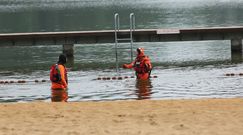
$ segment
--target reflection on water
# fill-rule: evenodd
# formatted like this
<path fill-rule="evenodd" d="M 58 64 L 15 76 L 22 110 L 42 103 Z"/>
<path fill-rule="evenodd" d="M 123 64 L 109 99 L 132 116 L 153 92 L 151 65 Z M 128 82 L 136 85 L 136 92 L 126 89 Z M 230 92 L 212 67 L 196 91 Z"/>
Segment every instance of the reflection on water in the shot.
<path fill-rule="evenodd" d="M 138 96 L 138 100 L 146 99 L 150 99 L 151 98 L 152 84 L 150 79 L 146 80 L 137 80 L 136 83 L 136 88 L 137 88 L 136 92 Z"/>
<path fill-rule="evenodd" d="M 243 59 L 242 52 L 234 52 L 232 53 L 231 54 L 231 62 L 234 63 L 241 63 Z"/>
<path fill-rule="evenodd" d="M 54 102 L 67 102 L 68 98 L 68 91 L 66 90 L 61 89 L 57 89 L 55 90 L 51 90 L 51 101 Z"/>

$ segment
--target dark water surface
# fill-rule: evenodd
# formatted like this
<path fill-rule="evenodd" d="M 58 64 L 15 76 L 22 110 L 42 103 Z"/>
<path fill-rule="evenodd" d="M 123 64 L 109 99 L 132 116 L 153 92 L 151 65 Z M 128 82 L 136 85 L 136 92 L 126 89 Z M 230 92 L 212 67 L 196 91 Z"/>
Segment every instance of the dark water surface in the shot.
<path fill-rule="evenodd" d="M 144 47 L 147 55 L 149 55 L 154 66 L 152 74 L 158 76 L 158 78 L 153 78 L 148 82 L 137 82 L 135 78 L 131 78 L 120 80 L 95 80 L 99 77 L 134 76 L 133 70 L 121 70 L 119 74 L 116 73 L 115 66 L 115 59 L 114 44 L 95 44 L 75 45 L 74 49 L 75 60 L 68 75 L 70 80 L 68 93 L 69 97 L 68 101 L 105 100 L 150 99 L 214 98 L 243 97 L 243 76 L 236 75 L 229 77 L 224 75 L 227 73 L 243 74 L 243 65 L 240 61 L 236 63 L 231 62 L 230 41 L 205 41 L 201 42 L 136 43 L 134 47 Z M 121 23 L 122 28 L 128 28 L 129 14 L 134 11 L 136 18 L 136 24 L 137 28 L 181 28 L 204 27 L 233 26 L 239 26 L 243 24 L 243 1 L 239 0 L 132 0 L 91 0 L 11 0 L 0 0 L 0 33 L 23 32 L 55 31 L 86 30 L 94 30 L 113 29 L 113 16 L 117 11 L 120 15 Z M 22 84 L 18 83 L 4 84 L 0 84 L 0 102 L 19 102 L 40 100 L 49 101 L 51 97 L 50 82 L 35 83 L 34 80 L 49 80 L 49 69 L 52 64 L 56 62 L 58 56 L 62 50 L 62 46 L 23 46 L 21 47 L 0 47 L 0 81 L 12 81 L 24 80 L 28 82 Z M 120 51 L 119 56 L 122 64 L 129 62 L 129 53 L 125 51 Z"/>
<path fill-rule="evenodd" d="M 243 0 L 121 0 L 48 0 L 0 0 L 0 32 L 11 32 L 56 31 L 87 30 L 113 29 L 113 17 L 114 13 L 120 13 L 122 27 L 127 27 L 129 22 L 129 15 L 132 11 L 136 16 L 137 28 L 183 28 L 217 26 L 221 26 L 242 25 L 243 15 L 242 17 L 243 7 Z"/>

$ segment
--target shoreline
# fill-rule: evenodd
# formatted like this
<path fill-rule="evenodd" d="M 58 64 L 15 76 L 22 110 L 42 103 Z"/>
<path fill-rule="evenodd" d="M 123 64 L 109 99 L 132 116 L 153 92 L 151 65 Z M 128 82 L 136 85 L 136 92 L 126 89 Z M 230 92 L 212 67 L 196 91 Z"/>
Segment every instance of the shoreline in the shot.
<path fill-rule="evenodd" d="M 143 100 L 109 101 L 102 101 L 96 102 L 92 101 L 60 103 L 46 102 L 11 103 L 0 103 L 0 135 L 5 135 L 14 134 L 21 135 L 44 134 L 53 135 L 51 134 L 68 135 L 90 134 L 105 135 L 109 134 L 116 135 L 145 135 L 149 134 L 153 135 L 170 134 L 177 135 L 181 134 L 190 135 L 214 135 L 218 134 L 223 135 L 239 135 L 243 134 L 243 98 L 225 98 L 223 99 L 192 99 L 158 100 Z"/>

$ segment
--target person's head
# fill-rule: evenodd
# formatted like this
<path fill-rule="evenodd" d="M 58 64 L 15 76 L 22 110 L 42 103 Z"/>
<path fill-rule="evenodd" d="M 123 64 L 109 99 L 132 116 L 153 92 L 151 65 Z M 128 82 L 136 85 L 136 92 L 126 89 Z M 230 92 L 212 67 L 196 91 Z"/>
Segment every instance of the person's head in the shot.
<path fill-rule="evenodd" d="M 59 57 L 58 63 L 61 64 L 66 64 L 67 60 L 66 56 L 64 54 L 60 54 Z"/>
<path fill-rule="evenodd" d="M 144 56 L 144 48 L 137 48 L 137 56 Z"/>

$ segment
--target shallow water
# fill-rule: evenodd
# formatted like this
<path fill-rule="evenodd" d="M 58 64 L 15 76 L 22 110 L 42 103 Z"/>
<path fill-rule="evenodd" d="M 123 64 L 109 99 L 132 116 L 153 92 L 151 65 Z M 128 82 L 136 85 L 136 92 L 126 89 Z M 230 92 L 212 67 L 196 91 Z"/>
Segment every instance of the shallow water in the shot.
<path fill-rule="evenodd" d="M 170 99 L 205 98 L 218 98 L 239 97 L 243 97 L 243 90 L 242 86 L 243 76 L 225 76 L 226 73 L 243 73 L 241 61 L 231 62 L 230 41 L 205 41 L 201 42 L 136 43 L 135 47 L 144 47 L 146 53 L 150 58 L 154 67 L 151 75 L 159 78 L 153 78 L 148 82 L 137 82 L 135 78 L 129 78 L 134 75 L 134 71 L 121 69 L 119 73 L 116 73 L 115 66 L 115 59 L 114 44 L 91 44 L 75 45 L 74 50 L 75 61 L 69 65 L 68 77 L 69 77 L 68 101 L 78 101 L 123 100 L 146 99 Z M 122 1 L 112 0 L 93 1 L 77 0 L 32 0 L 28 1 L 20 0 L 2 0 L 0 3 L 0 32 L 23 32 L 46 31 L 87 30 L 113 29 L 113 16 L 116 12 L 120 13 L 122 28 L 128 28 L 128 16 L 130 12 L 134 12 L 136 16 L 137 28 L 178 28 L 207 27 L 241 25 L 243 21 L 242 13 L 243 1 L 237 0 L 230 1 L 228 0 L 183 0 L 138 0 L 132 1 L 126 0 Z M 26 46 L 16 47 L 0 47 L 0 81 L 11 81 L 25 80 L 27 83 L 16 83 L 0 84 L 0 102 L 23 102 L 40 100 L 51 101 L 50 81 L 35 83 L 34 80 L 49 80 L 49 69 L 52 64 L 56 62 L 58 56 L 62 50 L 61 46 Z M 130 62 L 129 52 L 125 50 L 118 53 L 120 64 Z M 113 77 L 115 76 L 130 77 L 122 80 L 97 80 L 98 77 Z M 120 44 L 125 46 L 128 44 Z"/>
<path fill-rule="evenodd" d="M 156 43 L 152 44 L 148 43 L 135 44 L 145 48 L 147 54 L 149 54 L 154 67 L 152 72 L 152 76 L 158 76 L 158 78 L 151 78 L 150 82 L 140 83 L 134 78 L 129 77 L 134 75 L 133 71 L 121 69 L 118 74 L 115 69 L 115 60 L 113 56 L 112 44 L 84 45 L 79 45 L 75 46 L 75 61 L 68 74 L 69 80 L 68 101 L 105 100 L 147 99 L 158 99 L 205 98 L 239 97 L 243 96 L 243 90 L 242 86 L 243 76 L 236 75 L 234 76 L 225 76 L 226 73 L 232 73 L 239 74 L 242 70 L 242 63 L 235 64 L 230 62 L 230 57 L 229 46 L 227 42 L 223 42 L 216 47 L 217 42 L 204 42 L 196 44 L 189 42 L 180 44 L 168 43 Z M 11 58 L 2 56 L 1 63 L 7 62 L 14 67 L 1 64 L 0 80 L 14 81 L 23 80 L 27 82 L 22 84 L 16 83 L 0 84 L 0 102 L 17 102 L 39 100 L 50 101 L 51 95 L 50 86 L 50 82 L 43 82 L 35 83 L 34 80 L 49 80 L 49 68 L 51 64 L 56 62 L 56 55 L 59 53 L 50 53 L 50 55 L 46 55 L 47 52 L 57 48 L 56 46 L 44 47 L 13 47 L 20 52 L 27 49 L 31 52 L 36 52 L 33 50 L 39 50 L 37 53 L 26 55 L 22 53 L 16 53 L 15 60 L 11 64 Z M 110 78 L 120 76 L 130 78 L 119 80 L 97 80 L 97 78 L 110 77 Z M 129 62 L 129 54 L 124 51 L 121 55 L 121 63 Z M 9 52 L 13 48 L 9 47 L 5 47 L 5 52 Z M 92 52 L 94 46 L 97 48 Z M 25 59 L 20 58 L 25 56 Z M 46 59 L 51 60 L 46 62 Z"/>

